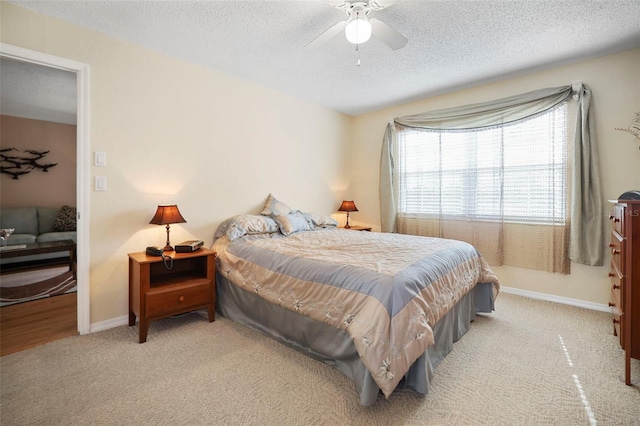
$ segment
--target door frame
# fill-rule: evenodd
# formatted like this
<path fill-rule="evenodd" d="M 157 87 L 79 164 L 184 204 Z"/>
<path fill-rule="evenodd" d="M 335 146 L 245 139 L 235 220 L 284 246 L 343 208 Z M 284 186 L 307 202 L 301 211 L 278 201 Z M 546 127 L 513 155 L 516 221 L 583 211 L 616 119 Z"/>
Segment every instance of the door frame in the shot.
<path fill-rule="evenodd" d="M 89 293 L 90 289 L 89 272 L 90 257 L 89 214 L 90 177 L 89 173 L 90 157 L 89 104 L 89 86 L 90 69 L 89 65 L 64 58 L 0 42 L 0 56 L 8 58 L 72 72 L 76 74 L 77 88 L 77 127 L 76 158 L 77 162 L 76 179 L 77 235 L 77 315 L 78 333 L 83 334 L 90 333 L 90 300 Z"/>

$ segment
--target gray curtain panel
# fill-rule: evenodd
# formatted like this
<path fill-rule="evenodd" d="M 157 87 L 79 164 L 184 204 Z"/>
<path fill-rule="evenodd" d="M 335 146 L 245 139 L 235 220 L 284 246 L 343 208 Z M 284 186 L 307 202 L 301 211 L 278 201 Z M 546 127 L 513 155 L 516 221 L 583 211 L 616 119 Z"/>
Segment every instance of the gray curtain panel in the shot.
<path fill-rule="evenodd" d="M 603 212 L 603 203 L 599 175 L 599 165 L 597 149 L 594 139 L 590 136 L 594 134 L 592 127 L 593 123 L 590 112 L 591 90 L 583 84 L 574 96 L 578 103 L 574 148 L 573 163 L 571 212 L 571 230 L 570 235 L 569 258 L 578 263 L 601 266 L 603 262 L 604 249 L 603 244 L 604 239 Z"/>

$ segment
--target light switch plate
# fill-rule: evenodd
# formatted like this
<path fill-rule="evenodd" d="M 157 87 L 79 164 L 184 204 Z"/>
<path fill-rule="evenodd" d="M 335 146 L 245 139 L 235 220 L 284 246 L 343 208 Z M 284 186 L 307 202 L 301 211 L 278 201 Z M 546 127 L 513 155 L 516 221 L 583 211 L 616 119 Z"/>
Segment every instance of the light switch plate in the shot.
<path fill-rule="evenodd" d="M 106 167 L 106 152 L 96 151 L 94 153 L 94 164 L 95 166 Z"/>
<path fill-rule="evenodd" d="M 107 188 L 107 181 L 105 176 L 95 176 L 95 183 L 94 190 L 100 192 L 106 192 Z"/>

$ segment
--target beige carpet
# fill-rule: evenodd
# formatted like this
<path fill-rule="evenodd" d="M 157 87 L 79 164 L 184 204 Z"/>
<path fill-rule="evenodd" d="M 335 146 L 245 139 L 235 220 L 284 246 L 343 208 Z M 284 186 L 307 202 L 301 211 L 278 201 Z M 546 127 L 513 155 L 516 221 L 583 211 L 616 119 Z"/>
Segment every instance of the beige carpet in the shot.
<path fill-rule="evenodd" d="M 253 331 L 220 317 L 211 324 L 199 313 L 152 323 L 147 343 L 137 344 L 137 327 L 123 326 L 93 334 L 68 338 L 1 358 L 1 425 L 176 425 L 220 424 L 263 425 L 563 425 L 640 425 L 640 361 L 632 359 L 634 387 L 624 385 L 623 353 L 611 331 L 611 316 L 603 313 L 504 294 L 499 296 L 494 314 L 480 316 L 439 367 L 429 395 L 422 397 L 410 391 L 396 391 L 388 401 L 381 397 L 373 407 L 360 407 L 353 384 L 342 374 Z"/>

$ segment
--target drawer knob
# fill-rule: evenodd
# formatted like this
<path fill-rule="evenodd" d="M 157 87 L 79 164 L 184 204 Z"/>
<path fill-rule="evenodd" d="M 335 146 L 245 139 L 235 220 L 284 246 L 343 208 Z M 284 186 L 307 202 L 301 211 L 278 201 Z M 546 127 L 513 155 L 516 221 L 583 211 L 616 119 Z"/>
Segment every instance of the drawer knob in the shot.
<path fill-rule="evenodd" d="M 616 305 L 614 303 L 610 302 L 608 304 L 609 307 L 615 307 Z"/>
<path fill-rule="evenodd" d="M 608 244 L 608 247 L 612 248 L 615 247 L 615 243 L 611 242 Z"/>
<path fill-rule="evenodd" d="M 608 275 L 608 277 L 613 277 L 616 275 L 612 272 L 609 272 Z"/>
<path fill-rule="evenodd" d="M 620 287 L 620 285 L 615 285 L 614 283 L 613 288 L 614 289 L 619 289 Z"/>
<path fill-rule="evenodd" d="M 178 302 L 184 302 L 185 298 L 184 296 L 180 296 L 178 300 L 180 301 Z"/>
<path fill-rule="evenodd" d="M 612 249 L 612 255 L 615 255 L 620 254 L 620 250 L 614 249 Z"/>

